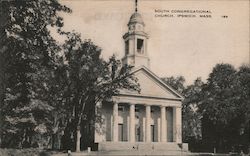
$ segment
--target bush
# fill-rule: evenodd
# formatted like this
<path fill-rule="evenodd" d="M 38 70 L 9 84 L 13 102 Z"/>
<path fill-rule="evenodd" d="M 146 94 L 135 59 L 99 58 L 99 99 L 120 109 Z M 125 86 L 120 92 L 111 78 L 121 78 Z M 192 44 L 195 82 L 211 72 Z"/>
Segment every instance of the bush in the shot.
<path fill-rule="evenodd" d="M 0 149 L 0 156 L 49 156 L 51 155 L 47 153 L 40 150 L 41 149 L 33 148 L 29 148 L 27 149 Z"/>

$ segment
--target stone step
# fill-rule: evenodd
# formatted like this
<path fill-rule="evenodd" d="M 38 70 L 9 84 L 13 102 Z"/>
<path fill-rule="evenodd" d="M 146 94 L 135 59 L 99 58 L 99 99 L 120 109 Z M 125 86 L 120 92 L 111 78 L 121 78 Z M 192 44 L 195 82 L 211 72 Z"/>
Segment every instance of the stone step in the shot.
<path fill-rule="evenodd" d="M 183 144 L 182 145 L 175 143 L 161 143 L 157 142 L 152 143 L 138 142 L 134 143 L 126 142 L 100 142 L 98 145 L 98 150 L 101 151 L 122 151 L 120 150 L 128 151 L 134 151 L 139 150 L 141 151 L 146 150 L 150 150 L 155 151 L 153 150 L 160 151 L 188 151 L 188 149 L 187 145 Z"/>
<path fill-rule="evenodd" d="M 124 150 L 120 150 L 122 151 L 93 151 L 89 153 L 85 151 L 86 152 L 78 152 L 80 153 L 72 152 L 72 154 L 70 155 L 75 156 L 195 156 L 192 153 L 180 151 L 165 151 L 141 150 L 130 151 Z M 55 154 L 52 156 L 69 156 L 66 154 Z"/>

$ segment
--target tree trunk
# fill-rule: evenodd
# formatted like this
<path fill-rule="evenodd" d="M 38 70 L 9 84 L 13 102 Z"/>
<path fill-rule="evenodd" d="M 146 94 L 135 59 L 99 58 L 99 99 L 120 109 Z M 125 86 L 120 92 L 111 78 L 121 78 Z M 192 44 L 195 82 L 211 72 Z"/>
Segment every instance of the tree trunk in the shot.
<path fill-rule="evenodd" d="M 57 149 L 55 147 L 55 134 L 52 134 L 51 140 L 52 144 L 51 142 L 52 146 L 52 150 L 53 150 Z"/>
<path fill-rule="evenodd" d="M 3 54 L 5 50 L 2 47 L 2 45 L 0 45 L 0 49 L 1 48 L 0 51 L 0 108 L 3 108 L 5 95 L 5 86 L 6 88 L 5 83 L 6 83 L 5 80 L 6 79 L 5 76 L 5 59 Z M 0 146 L 2 145 L 3 127 L 4 126 L 2 126 L 4 122 L 3 116 L 1 110 L 0 113 Z M 2 28 L 1 30 L 0 28 L 0 36 L 1 34 Z M 3 36 L 2 36 L 0 37 L 5 37 Z"/>
<path fill-rule="evenodd" d="M 80 152 L 80 139 L 81 137 L 80 126 L 77 126 L 76 137 L 76 152 Z"/>

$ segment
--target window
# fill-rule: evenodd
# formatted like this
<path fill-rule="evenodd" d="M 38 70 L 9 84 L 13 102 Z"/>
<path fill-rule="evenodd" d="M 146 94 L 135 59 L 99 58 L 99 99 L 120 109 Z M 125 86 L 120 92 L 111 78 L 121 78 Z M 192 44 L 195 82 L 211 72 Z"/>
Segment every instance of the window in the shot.
<path fill-rule="evenodd" d="M 118 108 L 118 112 L 119 111 L 123 112 L 124 110 L 124 106 L 120 106 L 119 104 Z"/>
<path fill-rule="evenodd" d="M 136 135 L 136 142 L 142 141 L 140 140 L 141 136 L 140 126 L 138 125 L 136 125 L 136 130 L 135 128 L 136 132 L 135 131 Z"/>
<path fill-rule="evenodd" d="M 125 54 L 127 55 L 129 52 L 129 43 L 128 39 L 125 43 Z"/>
<path fill-rule="evenodd" d="M 139 54 L 143 54 L 144 52 L 144 47 L 143 49 L 144 45 L 143 47 L 144 40 L 142 39 L 137 39 L 137 51 Z"/>
<path fill-rule="evenodd" d="M 139 107 L 135 107 L 135 112 L 139 112 Z"/>

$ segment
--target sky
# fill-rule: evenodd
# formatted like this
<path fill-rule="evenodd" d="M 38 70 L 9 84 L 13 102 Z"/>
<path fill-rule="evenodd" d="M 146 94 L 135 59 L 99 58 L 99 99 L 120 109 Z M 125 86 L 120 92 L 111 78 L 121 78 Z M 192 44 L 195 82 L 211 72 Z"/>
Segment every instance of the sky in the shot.
<path fill-rule="evenodd" d="M 154 73 L 160 77 L 178 76 L 183 75 L 186 80 L 186 84 L 191 84 L 197 77 L 201 77 L 205 82 L 209 74 L 217 63 L 229 63 L 237 67 L 250 62 L 249 49 L 250 37 L 249 26 L 249 0 L 243 0 L 174 0 L 139 0 L 138 5 L 138 11 L 142 16 L 146 26 L 145 31 L 149 34 L 148 47 L 148 51 L 150 59 L 150 68 Z M 122 36 L 128 31 L 127 24 L 130 17 L 134 11 L 135 5 L 133 0 L 61 0 L 60 2 L 71 8 L 72 14 L 62 14 L 65 23 L 64 30 L 70 31 L 74 30 L 82 34 L 82 39 L 90 39 L 102 49 L 102 57 L 106 59 L 114 53 L 119 58 L 124 57 L 124 42 Z M 208 11 L 208 13 L 175 13 L 179 11 L 188 10 L 201 10 Z M 208 18 L 200 17 L 200 15 L 208 15 Z M 197 17 L 182 17 L 185 15 L 195 16 Z M 156 12 L 156 10 L 166 11 L 162 13 Z"/>

